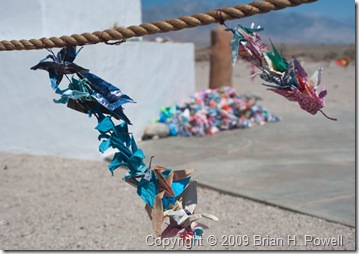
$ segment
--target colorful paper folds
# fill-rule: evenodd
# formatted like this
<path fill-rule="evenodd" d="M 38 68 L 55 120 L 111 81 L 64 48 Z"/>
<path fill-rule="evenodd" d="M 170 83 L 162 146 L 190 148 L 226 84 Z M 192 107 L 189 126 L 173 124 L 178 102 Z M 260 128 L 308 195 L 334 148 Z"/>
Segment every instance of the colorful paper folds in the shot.
<path fill-rule="evenodd" d="M 128 171 L 122 179 L 137 189 L 137 193 L 146 205 L 146 210 L 152 222 L 154 232 L 160 237 L 172 237 L 177 236 L 185 239 L 200 238 L 206 226 L 196 222 L 201 218 L 219 220 L 215 216 L 207 214 L 194 214 L 194 210 L 197 203 L 197 197 L 196 182 L 190 181 L 192 170 L 175 170 L 159 166 L 151 167 L 152 157 L 148 166 L 144 164 L 145 155 L 143 151 L 137 147 L 134 137 L 128 130 L 128 126 L 131 122 L 124 113 L 122 106 L 127 103 L 134 102 L 129 96 L 121 92 L 121 90 L 95 75 L 88 70 L 73 63 L 79 51 L 74 47 L 63 47 L 56 56 L 52 53 L 31 69 L 35 70 L 39 69 L 48 70 L 51 86 L 61 97 L 53 102 L 65 104 L 72 109 L 97 117 L 98 123 L 96 127 L 100 134 L 98 138 L 101 142 L 98 149 L 102 153 L 111 148 L 117 151 L 108 167 L 112 174 L 118 167 L 125 167 Z M 68 87 L 63 90 L 59 87 L 64 75 L 69 81 Z M 122 121 L 122 123 L 115 125 L 111 117 Z M 168 223 L 166 230 L 162 231 L 162 226 L 167 219 Z M 76 74 L 77 78 L 73 75 L 71 79 L 66 75 Z"/>
<path fill-rule="evenodd" d="M 336 120 L 325 115 L 321 109 L 324 107 L 324 100 L 327 94 L 327 91 L 324 86 L 318 94 L 317 90 L 321 81 L 321 76 L 324 69 L 320 68 L 309 78 L 299 61 L 294 57 L 289 61 L 279 53 L 271 41 L 273 53 L 269 51 L 266 44 L 261 39 L 258 32 L 264 30 L 261 28 L 254 29 L 254 27 L 248 28 L 239 25 L 225 30 L 233 32 L 233 38 L 231 42 L 233 63 L 234 65 L 238 56 L 247 61 L 261 70 L 260 77 L 265 81 L 271 84 L 265 83 L 269 90 L 281 95 L 290 101 L 297 102 L 302 109 L 314 115 L 319 111 L 325 116 L 332 120 Z"/>
<path fill-rule="evenodd" d="M 256 125 L 262 125 L 268 122 L 276 122 L 280 121 L 280 117 L 270 113 L 266 108 L 259 105 L 256 100 L 261 98 L 255 95 L 247 95 L 241 96 L 236 93 L 233 87 L 226 86 L 216 89 L 207 89 L 197 92 L 192 96 L 183 104 L 170 107 L 162 107 L 160 115 L 157 121 L 166 124 L 169 129 L 170 136 L 197 136 L 212 135 L 220 131 L 241 128 L 250 128 Z"/>

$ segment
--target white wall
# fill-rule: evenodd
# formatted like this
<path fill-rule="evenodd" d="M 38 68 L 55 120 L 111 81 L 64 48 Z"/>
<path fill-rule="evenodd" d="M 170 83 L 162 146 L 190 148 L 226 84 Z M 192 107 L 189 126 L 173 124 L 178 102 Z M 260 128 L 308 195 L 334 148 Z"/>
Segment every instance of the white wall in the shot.
<path fill-rule="evenodd" d="M 44 36 L 48 37 L 55 36 L 70 35 L 75 33 L 92 32 L 110 28 L 115 24 L 125 27 L 142 23 L 141 6 L 140 0 L 107 0 L 103 1 L 89 0 L 1 0 L 0 17 L 1 26 L 0 31 L 1 37 L 8 39 L 36 39 Z"/>
<path fill-rule="evenodd" d="M 40 70 L 34 71 L 30 69 L 49 53 L 45 50 L 34 50 L 30 51 L 0 51 L 0 84 L 1 88 L 0 99 L 0 131 L 1 135 L 0 152 L 9 152 L 54 155 L 95 160 L 103 158 L 98 149 L 99 142 L 97 138 L 98 133 L 94 128 L 97 123 L 95 118 L 88 119 L 87 115 L 68 109 L 65 105 L 52 103 L 52 99 L 57 98 L 50 86 L 47 72 Z M 183 103 L 194 91 L 194 44 L 165 43 L 141 42 L 127 42 L 118 46 L 112 46 L 101 44 L 85 46 L 74 62 L 118 87 L 136 101 L 136 104 L 124 104 L 125 112 L 133 124 L 130 128 L 136 139 L 141 137 L 145 126 L 159 115 L 161 107 Z M 57 1 L 41 0 L 2 0 L 0 36 L 5 39 L 36 38 L 101 30 L 113 25 L 114 21 L 123 26 L 140 23 L 140 0 L 120 0 L 106 1 L 105 10 L 100 12 L 101 7 L 96 0 Z M 73 2 L 71 11 L 66 12 L 59 6 L 69 6 L 69 2 Z M 69 17 L 57 19 L 55 15 L 68 12 Z M 86 13 L 92 13 L 92 17 L 84 18 Z M 61 87 L 68 86 L 65 78 Z M 56 12 L 48 11 L 50 1 L 52 9 Z M 29 22 L 30 16 L 36 19 Z M 124 17 L 131 21 L 119 19 Z M 122 15 L 129 12 L 131 15 Z M 54 49 L 55 53 L 60 49 Z"/>

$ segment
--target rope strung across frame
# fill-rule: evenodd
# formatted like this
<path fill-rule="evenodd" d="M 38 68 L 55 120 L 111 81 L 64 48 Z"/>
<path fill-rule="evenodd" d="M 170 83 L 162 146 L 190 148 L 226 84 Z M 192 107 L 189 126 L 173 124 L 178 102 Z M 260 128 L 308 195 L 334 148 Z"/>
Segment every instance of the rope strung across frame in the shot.
<path fill-rule="evenodd" d="M 258 14 L 268 13 L 273 10 L 278 10 L 303 4 L 314 2 L 318 0 L 265 0 L 260 2 L 255 1 L 248 4 L 241 4 L 233 7 L 223 8 L 219 10 L 214 10 L 207 13 L 201 13 L 190 16 L 183 16 L 176 19 L 171 19 L 163 21 L 157 21 L 150 23 L 145 23 L 138 26 L 130 26 L 126 28 L 122 27 L 98 31 L 91 33 L 74 34 L 70 36 L 65 35 L 60 37 L 55 37 L 25 40 L 13 40 L 9 41 L 5 40 L 0 41 L 0 51 L 21 50 L 28 50 L 48 48 L 60 48 L 66 46 L 74 46 L 90 44 L 96 44 L 101 42 L 105 43 L 112 40 L 123 40 L 135 37 L 140 37 L 145 35 L 162 33 L 211 24 L 214 23 L 221 23 L 226 20 L 238 19 Z"/>

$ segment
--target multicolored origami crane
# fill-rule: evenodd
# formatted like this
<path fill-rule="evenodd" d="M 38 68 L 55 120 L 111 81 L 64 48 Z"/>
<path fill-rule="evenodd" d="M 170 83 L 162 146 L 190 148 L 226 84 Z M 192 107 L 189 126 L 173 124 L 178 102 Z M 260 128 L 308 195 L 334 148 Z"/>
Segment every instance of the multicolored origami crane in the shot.
<path fill-rule="evenodd" d="M 302 109 L 314 115 L 319 111 L 329 119 L 334 120 L 338 119 L 328 117 L 321 109 L 324 107 L 324 100 L 327 94 L 324 86 L 318 94 L 317 90 L 321 80 L 322 68 L 318 69 L 310 79 L 298 60 L 294 57 L 288 62 L 283 55 L 279 54 L 271 41 L 273 52 L 268 51 L 267 46 L 261 39 L 258 32 L 264 29 L 259 27 L 255 29 L 252 23 L 252 28 L 247 28 L 239 25 L 235 28 L 225 30 L 233 32 L 233 38 L 231 42 L 233 63 L 234 64 L 239 56 L 261 70 L 260 77 L 267 82 L 272 83 L 263 85 L 270 87 L 269 90 L 279 94 L 291 101 L 297 102 Z"/>
<path fill-rule="evenodd" d="M 181 197 L 180 201 L 176 201 L 176 204 L 171 207 L 172 208 L 165 212 L 165 218 L 169 217 L 169 223 L 165 230 L 162 233 L 161 237 L 164 238 L 172 237 L 177 235 L 185 240 L 195 238 L 195 239 L 199 238 L 202 234 L 204 229 L 209 229 L 206 225 L 196 222 L 201 218 L 205 218 L 213 220 L 218 221 L 217 217 L 213 215 L 205 213 L 195 213 L 195 209 L 197 204 L 197 182 L 196 181 L 189 183 L 189 185 L 183 193 Z"/>
<path fill-rule="evenodd" d="M 128 124 L 132 124 L 123 112 L 122 105 L 134 101 L 119 89 L 85 69 L 73 63 L 77 53 L 75 47 L 64 47 L 56 56 L 52 54 L 30 69 L 43 69 L 49 71 L 51 86 L 61 97 L 53 102 L 65 104 L 71 108 L 97 118 L 99 124 L 95 127 L 100 133 L 98 138 L 101 142 L 98 150 L 103 153 L 110 148 L 116 149 L 117 151 L 108 167 L 112 174 L 118 167 L 124 167 L 129 170 L 122 179 L 137 189 L 137 193 L 146 204 L 146 209 L 152 222 L 155 233 L 159 236 L 163 235 L 161 226 L 167 216 L 172 221 L 168 227 L 179 231 L 185 229 L 184 235 L 188 236 L 193 233 L 196 237 L 200 237 L 203 232 L 202 228 L 187 223 L 196 220 L 198 216 L 183 214 L 183 209 L 179 208 L 182 201 L 189 195 L 196 197 L 196 188 L 191 188 L 190 175 L 193 170 L 174 170 L 159 166 L 151 167 L 152 156 L 148 168 L 144 162 L 145 156 L 143 151 L 139 149 L 132 134 L 128 130 Z M 70 83 L 64 91 L 59 88 L 60 82 L 65 74 Z M 112 120 L 112 117 L 124 121 L 116 126 Z M 175 218 L 186 219 L 186 223 L 178 222 L 174 224 Z M 74 77 L 70 80 L 67 74 L 76 74 L 79 79 Z M 207 216 L 207 217 L 218 220 L 215 216 Z M 50 58 L 53 61 L 45 61 Z M 181 210 L 181 214 L 175 215 Z"/>

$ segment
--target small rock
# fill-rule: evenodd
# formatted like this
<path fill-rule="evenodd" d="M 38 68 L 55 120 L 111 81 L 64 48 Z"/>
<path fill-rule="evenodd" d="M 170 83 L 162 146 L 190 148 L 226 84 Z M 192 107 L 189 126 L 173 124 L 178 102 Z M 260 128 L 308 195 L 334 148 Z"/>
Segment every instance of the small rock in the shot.
<path fill-rule="evenodd" d="M 143 138 L 142 136 L 142 140 L 146 140 L 154 138 L 164 138 L 168 136 L 170 132 L 168 127 L 166 124 L 162 123 L 151 123 L 145 128 Z"/>

